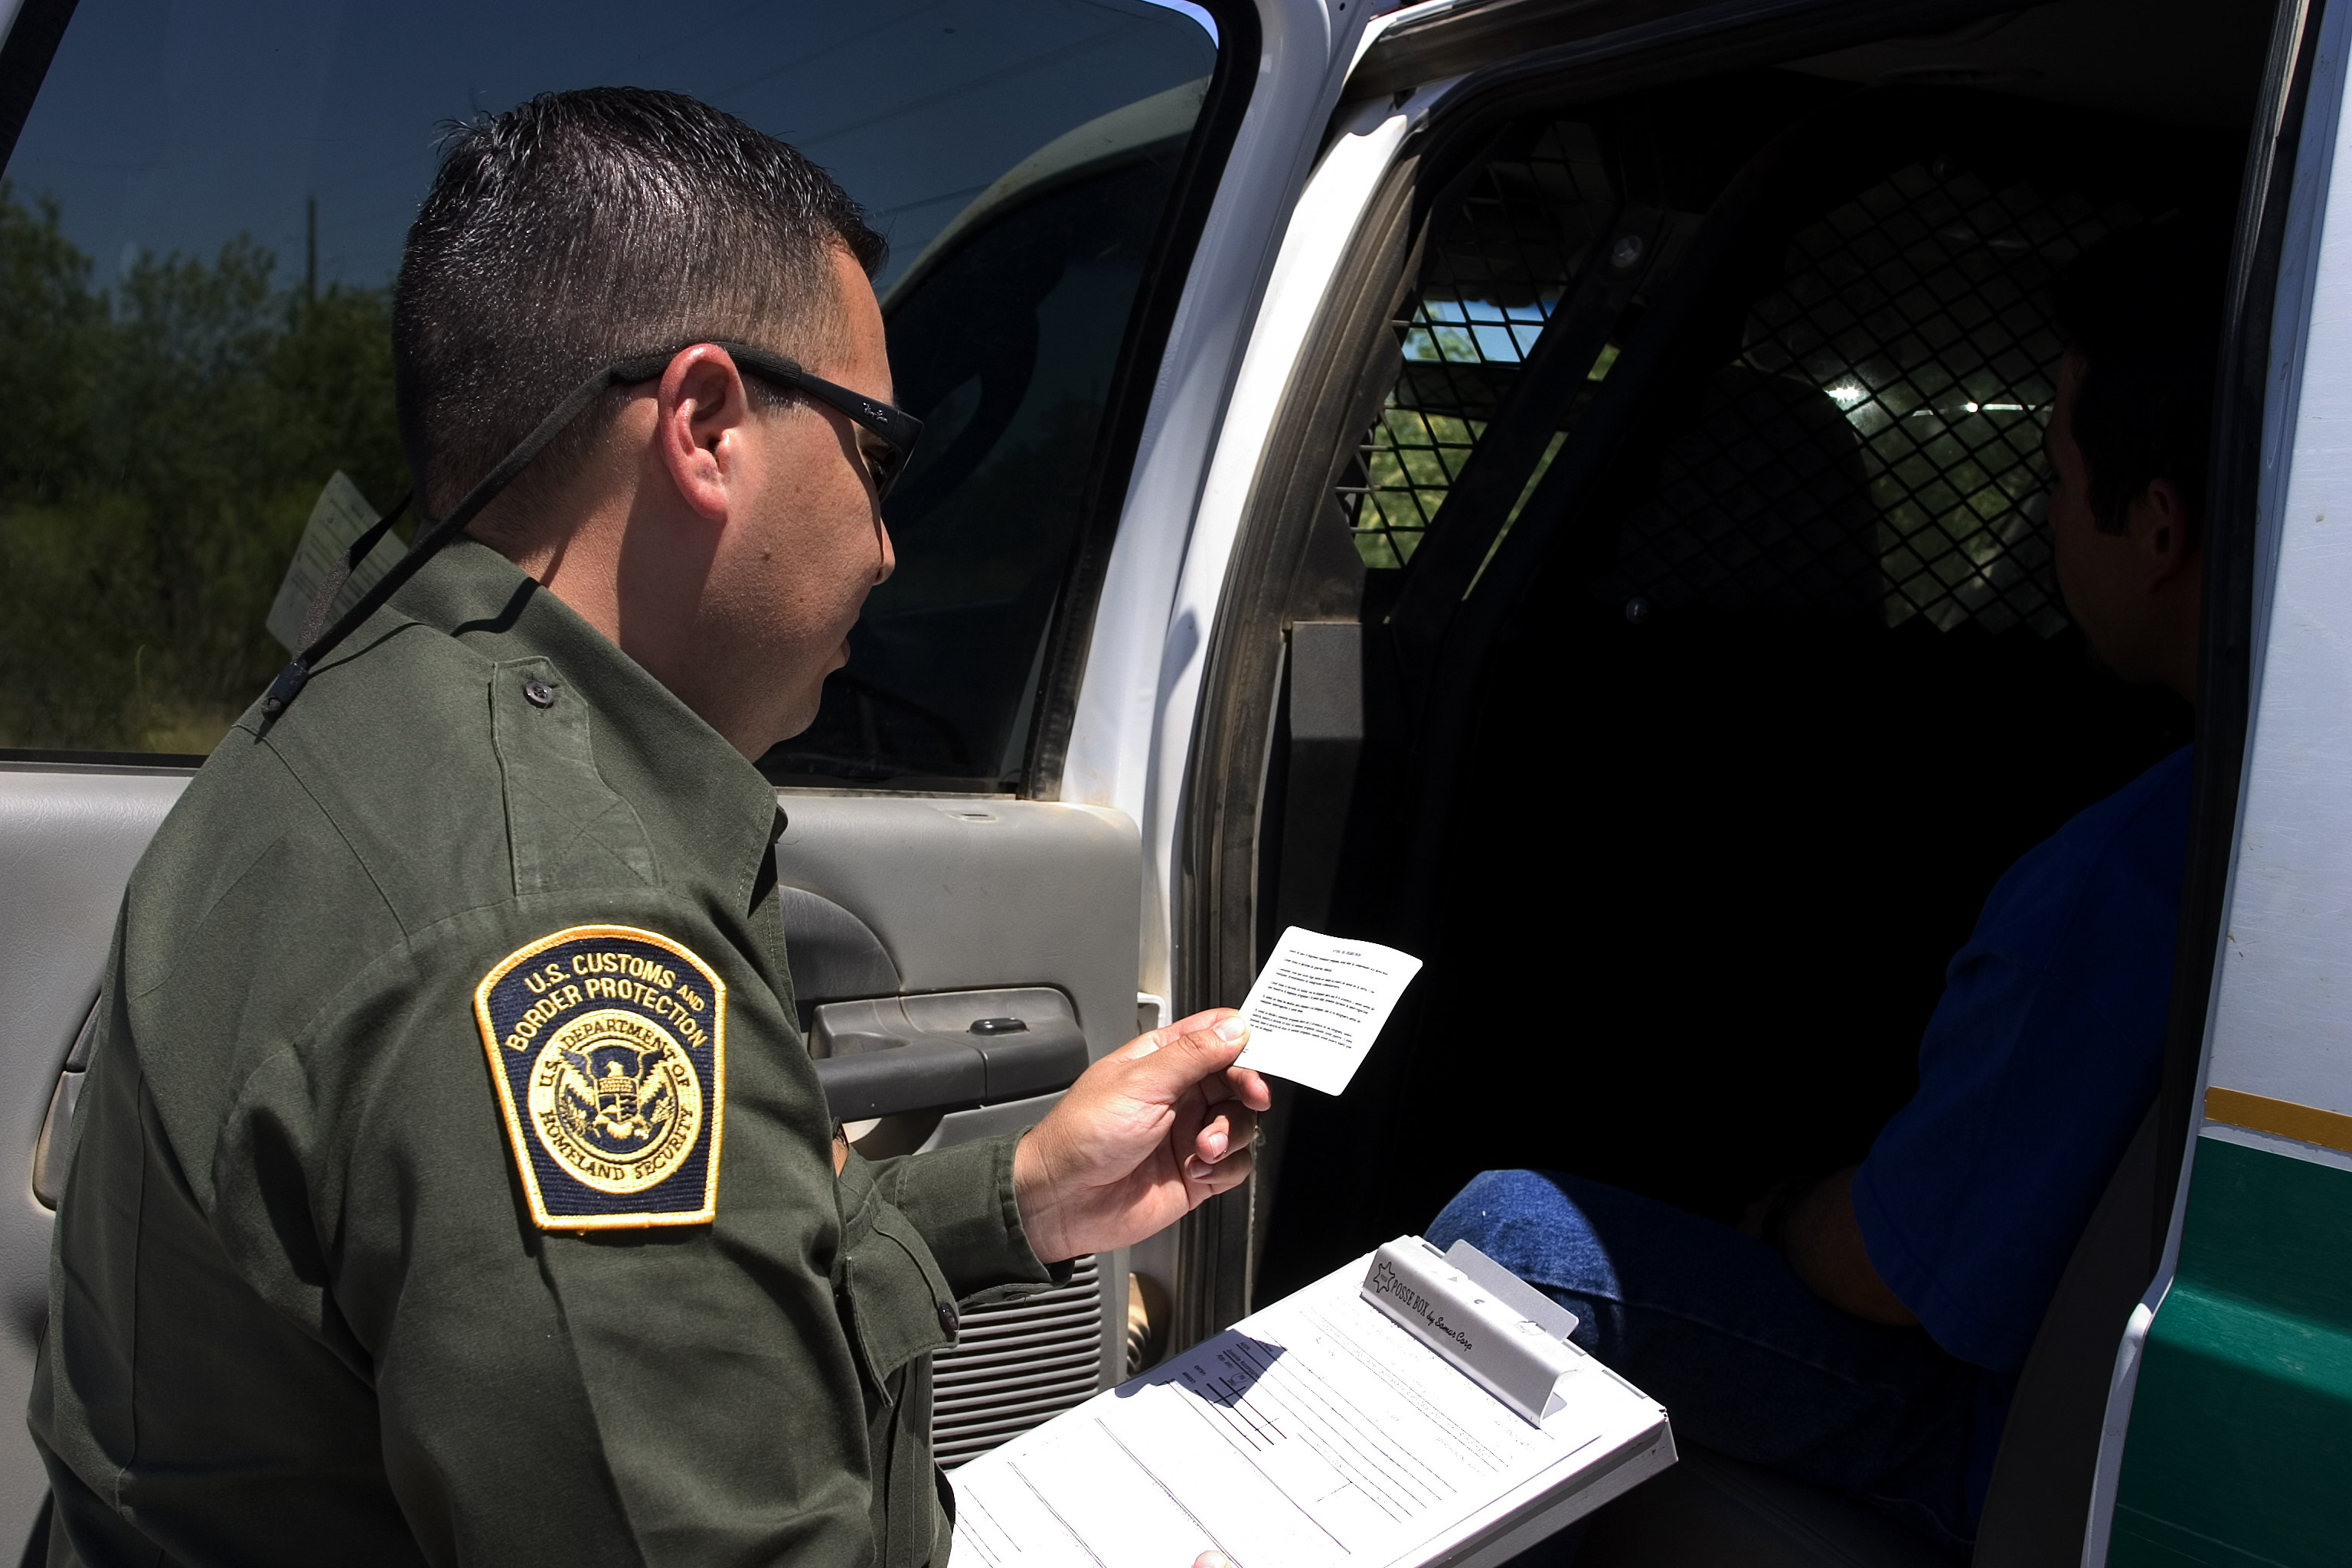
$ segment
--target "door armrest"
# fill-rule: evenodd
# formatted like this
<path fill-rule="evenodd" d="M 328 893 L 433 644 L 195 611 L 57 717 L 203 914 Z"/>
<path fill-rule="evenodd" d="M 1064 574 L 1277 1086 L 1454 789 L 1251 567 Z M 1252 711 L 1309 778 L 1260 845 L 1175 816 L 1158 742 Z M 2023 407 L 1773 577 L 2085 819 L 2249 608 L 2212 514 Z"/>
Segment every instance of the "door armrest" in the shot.
<path fill-rule="evenodd" d="M 1085 1037 L 1067 998 L 1056 990 L 1040 987 L 936 994 L 829 1004 L 814 1009 L 809 1044 L 833 1120 L 839 1121 L 958 1109 L 1041 1096 L 1066 1088 L 1089 1065 Z"/>

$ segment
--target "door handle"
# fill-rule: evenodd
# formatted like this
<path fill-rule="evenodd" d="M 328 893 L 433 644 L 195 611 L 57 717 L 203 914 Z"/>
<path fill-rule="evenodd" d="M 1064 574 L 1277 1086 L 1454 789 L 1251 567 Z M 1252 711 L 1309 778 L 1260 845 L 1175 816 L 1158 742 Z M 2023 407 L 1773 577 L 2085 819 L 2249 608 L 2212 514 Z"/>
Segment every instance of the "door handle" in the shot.
<path fill-rule="evenodd" d="M 56 1209 L 65 1184 L 71 1125 L 90 1058 L 100 1004 L 94 1001 L 65 1058 L 35 1146 L 31 1188 L 37 1200 L 44 1208 Z"/>
<path fill-rule="evenodd" d="M 1055 989 L 1035 987 L 880 998 L 821 1005 L 814 1010 L 809 1044 L 833 1120 L 845 1121 L 923 1111 L 947 1110 L 1030 1098 L 1066 1088 L 1089 1064 L 1086 1040 L 1066 996 Z"/>

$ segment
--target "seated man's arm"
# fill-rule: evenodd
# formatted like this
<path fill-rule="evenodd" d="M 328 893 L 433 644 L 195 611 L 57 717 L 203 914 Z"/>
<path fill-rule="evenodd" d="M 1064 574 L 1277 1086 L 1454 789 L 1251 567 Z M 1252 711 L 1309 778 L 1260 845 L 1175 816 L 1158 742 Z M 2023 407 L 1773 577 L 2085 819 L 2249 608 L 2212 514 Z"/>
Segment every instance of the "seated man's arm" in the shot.
<path fill-rule="evenodd" d="M 1918 1092 L 1877 1132 L 1867 1159 L 1784 1206 L 1778 1237 L 1793 1268 L 1822 1298 L 1866 1321 L 1920 1325 L 1951 1355 L 2010 1374 L 2021 1370 L 2084 1226 L 2158 1086 L 2189 801 L 2189 752 L 2184 749 L 2018 860 L 1989 896 L 1973 933 L 1948 968 L 1946 987 L 1921 1038 Z"/>
<path fill-rule="evenodd" d="M 1853 1205 L 1852 1185 L 1856 1167 L 1850 1167 L 1817 1183 L 1791 1205 L 1783 1218 L 1780 1241 L 1789 1263 L 1807 1286 L 1830 1304 L 1871 1321 L 1895 1326 L 1915 1326 L 1919 1320 L 1883 1281 L 1866 1250 Z"/>

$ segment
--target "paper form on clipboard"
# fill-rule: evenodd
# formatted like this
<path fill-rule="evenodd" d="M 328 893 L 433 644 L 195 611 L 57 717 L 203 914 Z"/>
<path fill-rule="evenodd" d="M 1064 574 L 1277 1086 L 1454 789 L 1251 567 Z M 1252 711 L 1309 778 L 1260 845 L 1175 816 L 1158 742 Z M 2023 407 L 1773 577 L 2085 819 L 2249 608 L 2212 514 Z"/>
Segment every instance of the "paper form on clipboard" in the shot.
<path fill-rule="evenodd" d="M 1404 1568 L 1501 1561 L 1673 1462 L 1673 1445 L 1664 1411 L 1573 1346 L 1549 1416 L 1532 1422 L 1362 1293 L 1370 1256 L 955 1471 L 957 1561 L 987 1568 L 1188 1568 L 1201 1551 L 1221 1551 L 1243 1568 Z"/>

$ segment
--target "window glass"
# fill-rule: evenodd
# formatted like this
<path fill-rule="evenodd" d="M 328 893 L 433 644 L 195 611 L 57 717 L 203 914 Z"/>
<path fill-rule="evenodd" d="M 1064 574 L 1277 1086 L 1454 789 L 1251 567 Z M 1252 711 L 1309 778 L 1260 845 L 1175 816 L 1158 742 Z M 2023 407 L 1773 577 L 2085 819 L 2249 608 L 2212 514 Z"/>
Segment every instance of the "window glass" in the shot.
<path fill-rule="evenodd" d="M 875 591 L 851 639 L 851 664 L 829 681 L 817 723 L 764 760 L 771 777 L 1013 787 L 1026 747 L 1046 633 L 1062 582 L 1108 388 L 1150 246 L 1208 82 L 1203 75 L 1087 122 L 1037 151 L 968 206 L 910 264 L 885 298 L 898 400 L 928 421 L 922 447 L 884 507 L 900 560 L 896 575 Z"/>
<path fill-rule="evenodd" d="M 1204 12 L 1140 0 L 887 0 L 850 7 L 793 0 L 688 11 L 600 1 L 381 5 L 307 0 L 83 0 L 26 122 L 0 196 L 0 411 L 12 437 L 0 450 L 0 747 L 189 753 L 209 750 L 288 655 L 264 626 L 297 539 L 334 473 L 383 509 L 408 488 L 394 430 L 388 332 L 390 287 L 445 124 L 559 88 L 622 83 L 692 92 L 792 142 L 834 172 L 892 242 L 883 289 L 901 402 L 930 426 L 889 508 L 902 570 L 877 596 L 814 731 L 769 761 L 777 777 L 994 788 L 1018 769 L 1039 654 L 1076 529 L 1082 484 L 1143 269 L 1216 58 Z"/>

